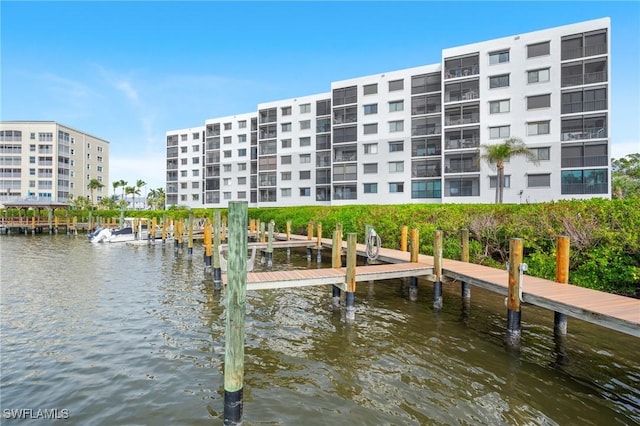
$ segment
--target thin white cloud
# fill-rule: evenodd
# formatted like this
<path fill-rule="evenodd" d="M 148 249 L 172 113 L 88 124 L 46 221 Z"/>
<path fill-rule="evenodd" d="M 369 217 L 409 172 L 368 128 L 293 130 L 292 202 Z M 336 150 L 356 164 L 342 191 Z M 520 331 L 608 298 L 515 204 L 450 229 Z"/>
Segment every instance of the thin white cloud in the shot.
<path fill-rule="evenodd" d="M 624 141 L 620 142 L 613 142 L 611 145 L 611 158 L 622 158 L 630 154 L 635 153 L 640 153 L 640 141 Z"/>
<path fill-rule="evenodd" d="M 115 87 L 119 90 L 125 94 L 125 96 L 135 104 L 137 104 L 139 99 L 138 92 L 134 89 L 132 85 L 129 81 L 122 80 L 115 83 Z"/>

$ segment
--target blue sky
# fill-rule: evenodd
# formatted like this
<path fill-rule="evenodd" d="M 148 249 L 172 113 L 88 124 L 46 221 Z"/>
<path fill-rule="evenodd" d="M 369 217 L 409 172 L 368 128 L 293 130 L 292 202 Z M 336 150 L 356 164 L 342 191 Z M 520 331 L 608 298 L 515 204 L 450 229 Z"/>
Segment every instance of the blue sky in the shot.
<path fill-rule="evenodd" d="M 1 70 L 0 119 L 5 120 L 53 120 L 110 141 L 110 180 L 146 180 L 148 188 L 164 187 L 165 131 L 202 125 L 206 119 L 254 111 L 258 103 L 326 92 L 333 81 L 440 62 L 441 49 L 608 16 L 612 21 L 611 133 L 613 158 L 640 151 L 640 2 L 631 2 L 416 2 L 123 2 L 16 2 L 0 1 Z"/>

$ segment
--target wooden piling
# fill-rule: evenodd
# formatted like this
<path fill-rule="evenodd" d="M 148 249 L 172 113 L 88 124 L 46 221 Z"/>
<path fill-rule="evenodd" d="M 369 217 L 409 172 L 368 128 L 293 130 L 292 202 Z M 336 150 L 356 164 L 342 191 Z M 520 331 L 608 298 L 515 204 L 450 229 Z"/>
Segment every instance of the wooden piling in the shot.
<path fill-rule="evenodd" d="M 434 284 L 434 296 L 433 307 L 438 310 L 442 308 L 442 272 L 443 250 L 443 230 L 436 230 L 434 237 L 434 274 L 436 280 Z"/>
<path fill-rule="evenodd" d="M 555 281 L 561 284 L 568 284 L 569 280 L 569 268 L 570 246 L 570 238 L 567 236 L 558 236 L 556 240 L 556 260 Z M 565 336 L 567 332 L 567 315 L 559 312 L 554 312 L 554 334 L 558 336 Z"/>
<path fill-rule="evenodd" d="M 401 230 L 400 249 L 400 250 L 404 252 L 408 251 L 407 245 L 408 243 L 408 226 L 402 226 Z"/>
<path fill-rule="evenodd" d="M 350 321 L 355 319 L 355 302 L 356 280 L 356 268 L 357 258 L 356 254 L 357 237 L 357 233 L 349 233 L 347 239 L 347 255 L 346 278 L 346 319 Z"/>
<path fill-rule="evenodd" d="M 317 236 L 316 243 L 317 259 L 317 263 L 321 263 L 322 257 L 322 224 L 320 221 L 317 225 Z"/>
<path fill-rule="evenodd" d="M 266 223 L 262 222 L 260 224 L 260 237 L 259 241 L 262 243 L 265 243 L 266 241 L 265 224 Z"/>
<path fill-rule="evenodd" d="M 154 244 L 155 244 L 156 234 L 157 220 L 158 219 L 154 216 L 151 221 L 151 229 L 148 233 L 152 236 L 151 237 L 150 241 Z M 116 219 L 114 217 L 112 221 L 114 226 L 115 226 Z"/>
<path fill-rule="evenodd" d="M 342 266 L 341 251 L 342 253 L 342 240 L 341 231 L 336 229 L 333 233 L 332 246 L 332 268 L 341 268 Z M 340 303 L 341 291 L 339 287 L 334 284 L 332 289 L 333 305 L 338 307 Z"/>
<path fill-rule="evenodd" d="M 461 262 L 469 262 L 469 229 L 460 229 L 461 249 Z M 470 283 L 463 281 L 461 283 L 461 295 L 464 301 L 470 299 Z"/>
<path fill-rule="evenodd" d="M 54 216 L 54 229 L 56 234 L 58 233 L 59 225 L 59 220 L 58 216 Z"/>
<path fill-rule="evenodd" d="M 267 250 L 267 265 L 268 267 L 272 267 L 273 263 L 273 250 L 274 226 L 274 222 L 272 219 L 269 223 L 268 229 Z"/>
<path fill-rule="evenodd" d="M 286 223 L 286 240 L 289 241 L 291 236 L 291 222 L 289 219 Z"/>
<path fill-rule="evenodd" d="M 307 236 L 309 241 L 311 241 L 313 238 L 313 222 L 311 221 L 309 221 L 307 229 Z"/>
<path fill-rule="evenodd" d="M 211 271 L 212 259 L 212 227 L 211 223 L 209 219 L 207 219 L 204 226 L 203 234 L 204 256 L 204 266 L 205 272 Z"/>
<path fill-rule="evenodd" d="M 193 235 L 194 217 L 193 212 L 189 213 L 188 234 L 188 258 L 191 259 L 193 254 Z"/>
<path fill-rule="evenodd" d="M 247 256 L 247 215 L 248 207 L 247 202 L 230 201 L 229 206 L 229 238 L 228 247 L 229 251 L 228 262 L 228 280 L 226 304 L 225 358 L 224 371 L 224 425 L 235 425 L 242 424 L 243 397 L 244 355 L 245 327 Z"/>
<path fill-rule="evenodd" d="M 222 276 L 220 256 L 220 252 L 219 251 L 221 243 L 221 215 L 220 210 L 214 210 L 213 237 L 213 270 L 214 290 L 221 290 L 221 280 Z"/>
<path fill-rule="evenodd" d="M 520 340 L 521 332 L 520 289 L 521 291 L 521 274 L 523 255 L 523 240 L 519 238 L 510 238 L 509 261 L 508 279 L 507 318 L 507 342 L 511 345 L 517 346 Z"/>
<path fill-rule="evenodd" d="M 167 236 L 167 220 L 165 216 L 163 214 L 162 223 L 162 231 L 161 235 L 163 247 L 166 242 Z"/>
<path fill-rule="evenodd" d="M 50 234 L 54 233 L 53 232 L 53 211 L 51 208 L 47 208 L 48 221 L 49 233 Z"/>

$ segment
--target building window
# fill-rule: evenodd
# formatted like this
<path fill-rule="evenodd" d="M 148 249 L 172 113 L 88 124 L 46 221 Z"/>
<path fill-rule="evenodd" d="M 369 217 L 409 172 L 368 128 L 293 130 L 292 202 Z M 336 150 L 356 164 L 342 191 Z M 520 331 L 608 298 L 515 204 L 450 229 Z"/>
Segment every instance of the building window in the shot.
<path fill-rule="evenodd" d="M 182 154 L 183 153 L 187 153 L 188 151 L 188 147 L 186 146 L 184 146 L 180 148 Z"/>
<path fill-rule="evenodd" d="M 228 122 L 230 123 L 224 123 L 224 130 L 231 130 L 232 128 L 232 123 Z"/>
<path fill-rule="evenodd" d="M 292 110 L 291 106 L 281 107 L 281 115 L 284 116 L 288 116 L 292 114 Z"/>
<path fill-rule="evenodd" d="M 507 99 L 506 100 L 502 100 L 492 101 L 489 103 L 490 109 L 490 114 L 504 113 L 510 111 L 510 101 L 511 100 Z"/>
<path fill-rule="evenodd" d="M 389 152 L 400 152 L 404 151 L 404 142 L 402 141 L 392 141 L 394 142 L 389 142 Z"/>
<path fill-rule="evenodd" d="M 550 174 L 528 174 L 527 177 L 527 185 L 529 188 L 542 187 L 550 187 Z"/>
<path fill-rule="evenodd" d="M 199 189 L 199 182 L 192 182 L 192 186 L 191 184 L 192 189 Z"/>
<path fill-rule="evenodd" d="M 489 60 L 490 64 L 506 63 L 509 62 L 509 50 L 505 50 L 507 51 L 501 51 L 489 53 Z"/>
<path fill-rule="evenodd" d="M 389 168 L 389 172 L 391 173 L 395 173 L 404 172 L 404 162 L 402 161 L 397 161 L 393 162 L 388 162 Z"/>
<path fill-rule="evenodd" d="M 223 192 L 223 199 L 226 200 L 230 200 L 232 195 L 232 193 L 230 192 Z"/>
<path fill-rule="evenodd" d="M 187 177 L 187 172 L 188 171 L 184 170 L 180 172 L 181 177 Z M 186 188 L 186 183 L 183 184 L 185 185 L 184 188 Z"/>
<path fill-rule="evenodd" d="M 299 174 L 299 179 L 302 180 L 307 180 L 311 179 L 311 172 L 309 171 L 300 171 Z"/>
<path fill-rule="evenodd" d="M 363 192 L 366 193 L 377 193 L 378 191 L 378 184 L 376 183 L 364 183 L 363 186 Z"/>
<path fill-rule="evenodd" d="M 281 126 L 281 131 L 284 132 L 291 132 L 292 128 L 292 127 L 291 123 L 282 123 Z"/>
<path fill-rule="evenodd" d="M 311 127 L 311 121 L 309 120 L 304 120 L 299 122 L 300 128 L 300 130 L 304 130 L 312 128 Z"/>
<path fill-rule="evenodd" d="M 242 129 L 247 127 L 247 121 L 245 120 L 240 120 L 242 121 L 238 121 L 238 128 L 241 129 Z"/>
<path fill-rule="evenodd" d="M 532 83 L 547 82 L 550 80 L 550 71 L 549 67 L 544 69 L 534 70 L 527 72 L 527 79 L 528 83 Z"/>
<path fill-rule="evenodd" d="M 300 154 L 300 163 L 302 164 L 306 163 L 310 163 L 311 161 L 311 155 L 309 154 Z"/>
<path fill-rule="evenodd" d="M 246 143 L 247 139 L 247 135 L 245 134 L 240 134 L 242 135 L 238 135 L 238 142 L 241 143 Z"/>
<path fill-rule="evenodd" d="M 562 171 L 561 178 L 561 190 L 562 194 L 606 194 L 608 191 L 608 186 L 607 169 L 592 169 L 590 170 L 578 170 Z"/>
<path fill-rule="evenodd" d="M 192 152 L 199 152 L 199 145 L 192 145 Z"/>
<path fill-rule="evenodd" d="M 550 51 L 550 42 L 546 41 L 541 43 L 531 44 L 527 46 L 527 58 L 531 58 L 540 56 L 549 55 Z"/>
<path fill-rule="evenodd" d="M 402 79 L 398 79 L 400 80 L 389 81 L 389 92 L 403 90 L 404 88 L 404 80 Z"/>
<path fill-rule="evenodd" d="M 401 101 L 393 101 L 389 102 L 389 112 L 393 112 L 402 111 L 404 110 L 404 101 L 400 100 Z"/>
<path fill-rule="evenodd" d="M 378 130 L 378 126 L 377 123 L 372 123 L 374 124 L 367 124 L 363 125 L 363 130 L 365 135 L 370 134 L 377 134 Z"/>
<path fill-rule="evenodd" d="M 193 157 L 192 160 L 192 164 L 199 164 L 199 157 Z"/>
<path fill-rule="evenodd" d="M 403 193 L 404 191 L 404 183 L 402 182 L 393 182 L 389 183 L 389 192 L 392 193 Z"/>
<path fill-rule="evenodd" d="M 312 145 L 311 144 L 311 138 L 309 137 L 302 137 L 299 139 L 299 143 L 300 147 L 304 147 Z"/>
<path fill-rule="evenodd" d="M 490 188 L 496 188 L 497 184 L 497 176 L 493 175 L 495 176 L 489 176 L 489 184 Z M 504 182 L 503 188 L 510 188 L 510 175 L 506 175 L 502 177 Z"/>
<path fill-rule="evenodd" d="M 282 139 L 281 142 L 281 147 L 284 148 L 291 148 L 292 144 L 292 140 L 290 139 Z"/>
<path fill-rule="evenodd" d="M 357 102 L 357 86 L 351 86 L 346 88 L 334 89 L 333 92 L 333 103 L 334 107 L 339 105 L 352 104 Z"/>
<path fill-rule="evenodd" d="M 237 170 L 240 171 L 246 171 L 247 165 L 246 163 L 238 163 L 237 166 Z"/>
<path fill-rule="evenodd" d="M 290 155 L 284 155 L 286 156 L 281 156 L 281 163 L 282 165 L 291 164 L 292 162 L 292 156 Z"/>
<path fill-rule="evenodd" d="M 238 149 L 238 157 L 246 157 L 246 148 L 241 148 L 243 149 Z"/>
<path fill-rule="evenodd" d="M 527 124 L 527 132 L 528 136 L 541 135 L 550 133 L 550 121 L 543 121 L 539 122 L 532 122 Z"/>
<path fill-rule="evenodd" d="M 378 144 L 376 143 L 371 143 L 369 144 L 364 144 L 364 154 L 377 154 L 378 152 Z"/>
<path fill-rule="evenodd" d="M 199 194 L 192 194 L 192 201 L 199 201 Z"/>
<path fill-rule="evenodd" d="M 550 160 L 550 148 L 548 147 L 543 147 L 539 148 L 529 148 L 533 155 L 537 161 L 543 161 Z"/>
<path fill-rule="evenodd" d="M 232 142 L 232 137 L 230 136 L 226 136 L 224 137 L 223 138 L 223 144 L 231 144 Z"/>
<path fill-rule="evenodd" d="M 230 172 L 231 172 L 231 166 L 232 168 L 231 164 L 224 164 L 223 166 L 223 170 L 225 173 Z"/>
<path fill-rule="evenodd" d="M 240 199 L 246 199 L 246 191 L 238 191 L 237 194 L 237 198 Z"/>
<path fill-rule="evenodd" d="M 311 112 L 311 104 L 309 103 L 305 103 L 307 104 L 302 104 L 299 106 L 301 115 L 302 114 L 309 113 Z"/>
<path fill-rule="evenodd" d="M 284 181 L 290 181 L 291 179 L 291 172 L 281 172 L 281 180 Z"/>
<path fill-rule="evenodd" d="M 365 95 L 369 95 L 378 93 L 378 90 L 377 83 L 373 83 L 375 84 L 364 85 L 363 88 L 363 94 Z"/>
<path fill-rule="evenodd" d="M 489 127 L 490 135 L 490 139 L 499 139 L 508 138 L 510 135 L 510 126 L 505 126 Z"/>
<path fill-rule="evenodd" d="M 398 121 L 390 121 L 389 124 L 389 132 L 400 132 L 404 130 L 404 123 L 403 119 Z"/>
<path fill-rule="evenodd" d="M 490 88 L 494 88 L 507 87 L 509 86 L 509 74 L 503 74 L 505 75 L 491 76 L 489 79 L 490 84 Z"/>
<path fill-rule="evenodd" d="M 192 172 L 192 176 L 194 177 L 198 177 L 199 175 L 199 170 L 197 169 L 193 169 Z"/>
<path fill-rule="evenodd" d="M 363 174 L 377 174 L 378 170 L 378 164 L 376 163 L 366 163 L 364 164 L 363 165 Z"/>
<path fill-rule="evenodd" d="M 291 197 L 291 188 L 281 188 L 281 196 L 284 197 Z"/>
<path fill-rule="evenodd" d="M 224 158 L 230 158 L 232 154 L 232 151 L 230 150 L 225 150 L 227 151 L 223 151 L 223 154 Z"/>
<path fill-rule="evenodd" d="M 231 178 L 223 178 L 223 186 L 227 186 L 231 185 Z"/>
<path fill-rule="evenodd" d="M 364 111 L 364 115 L 378 114 L 377 113 L 377 104 L 369 104 L 363 106 Z"/>
<path fill-rule="evenodd" d="M 246 185 L 246 179 L 248 178 L 244 177 L 238 177 L 237 180 L 238 185 Z"/>
<path fill-rule="evenodd" d="M 97 166 L 97 171 L 99 172 L 103 172 L 103 167 L 101 166 Z"/>
<path fill-rule="evenodd" d="M 550 107 L 550 94 L 543 94 L 545 95 L 527 96 L 527 110 L 546 108 Z"/>
<path fill-rule="evenodd" d="M 311 189 L 307 187 L 305 188 L 300 188 L 299 191 L 301 197 L 309 197 L 311 194 Z"/>

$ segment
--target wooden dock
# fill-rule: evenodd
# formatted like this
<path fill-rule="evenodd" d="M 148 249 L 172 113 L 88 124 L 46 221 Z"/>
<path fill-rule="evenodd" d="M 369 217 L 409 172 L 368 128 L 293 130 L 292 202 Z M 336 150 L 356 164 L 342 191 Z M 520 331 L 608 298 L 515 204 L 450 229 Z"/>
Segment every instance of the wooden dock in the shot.
<path fill-rule="evenodd" d="M 640 300 L 567 284 L 562 284 L 524 274 L 522 296 L 523 302 L 544 308 L 640 338 Z M 321 285 L 335 285 L 345 290 L 346 268 L 326 268 L 322 269 L 287 271 L 253 272 L 247 274 L 247 290 L 254 290 Z M 410 263 L 410 253 L 381 247 L 377 259 L 388 264 L 361 266 L 356 268 L 356 282 L 406 277 L 423 276 L 432 281 L 434 260 L 432 256 L 419 255 L 418 263 Z M 443 258 L 443 276 L 448 278 L 448 283 L 457 282 L 465 282 L 505 296 L 508 290 L 508 272 L 505 270 Z M 316 239 L 309 240 L 307 236 L 291 235 L 291 242 L 306 242 L 305 246 L 316 245 Z M 365 244 L 357 244 L 357 255 L 364 256 L 366 252 Z M 327 238 L 321 240 L 322 248 L 331 248 L 332 240 Z M 276 234 L 275 238 L 280 240 L 279 245 L 286 238 L 284 234 Z M 347 246 L 344 240 L 343 248 Z"/>

